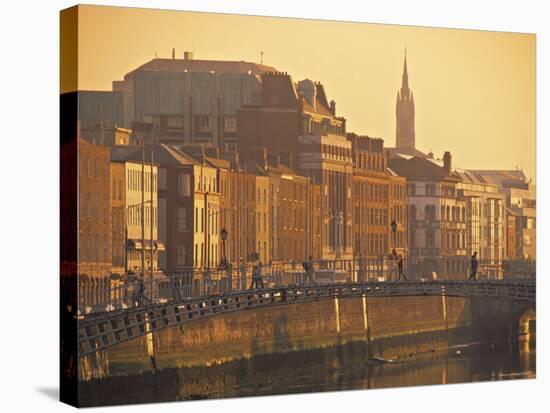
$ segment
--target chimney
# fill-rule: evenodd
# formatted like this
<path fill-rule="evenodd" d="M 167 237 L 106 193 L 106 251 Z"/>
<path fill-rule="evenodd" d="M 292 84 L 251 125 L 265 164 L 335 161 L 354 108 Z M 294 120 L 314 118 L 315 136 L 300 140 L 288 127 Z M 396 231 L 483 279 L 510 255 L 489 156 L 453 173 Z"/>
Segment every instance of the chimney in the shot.
<path fill-rule="evenodd" d="M 316 86 L 314 82 L 308 79 L 306 79 L 298 82 L 298 91 L 299 95 L 303 97 L 313 108 L 313 110 L 316 110 Z"/>
<path fill-rule="evenodd" d="M 172 58 L 174 61 L 175 57 L 175 48 L 173 48 L 172 51 Z"/>
<path fill-rule="evenodd" d="M 263 158 L 263 166 L 265 171 L 269 170 L 268 169 L 268 154 L 267 149 L 265 146 L 263 149 L 263 154 L 262 152 Z"/>
<path fill-rule="evenodd" d="M 193 60 L 193 52 L 187 51 L 185 51 L 184 54 L 184 59 L 187 60 Z"/>
<path fill-rule="evenodd" d="M 446 151 L 443 156 L 444 168 L 447 174 L 451 174 L 452 166 L 452 160 L 451 153 L 448 151 Z"/>
<path fill-rule="evenodd" d="M 331 100 L 330 103 L 330 111 L 333 116 L 335 116 L 335 108 L 336 104 L 334 100 Z"/>

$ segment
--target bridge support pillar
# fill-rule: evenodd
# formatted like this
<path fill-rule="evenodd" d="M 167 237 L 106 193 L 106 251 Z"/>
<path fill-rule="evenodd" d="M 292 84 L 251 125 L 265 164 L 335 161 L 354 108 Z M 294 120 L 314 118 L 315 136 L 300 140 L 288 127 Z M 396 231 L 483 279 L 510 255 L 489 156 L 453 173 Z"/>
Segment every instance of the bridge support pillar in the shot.
<path fill-rule="evenodd" d="M 364 326 L 365 336 L 367 348 L 367 356 L 368 360 L 373 358 L 372 349 L 372 343 L 371 332 L 368 320 L 368 315 L 367 298 L 365 293 L 362 293 L 362 307 Z"/>

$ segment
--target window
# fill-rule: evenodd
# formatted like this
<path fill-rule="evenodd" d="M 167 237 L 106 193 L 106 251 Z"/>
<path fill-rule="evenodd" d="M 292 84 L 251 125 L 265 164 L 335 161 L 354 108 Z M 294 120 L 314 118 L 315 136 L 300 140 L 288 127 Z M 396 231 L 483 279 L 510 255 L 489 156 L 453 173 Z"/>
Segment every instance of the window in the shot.
<path fill-rule="evenodd" d="M 190 196 L 190 175 L 188 174 L 179 174 L 178 177 L 178 194 L 180 197 L 185 196 Z"/>
<path fill-rule="evenodd" d="M 182 243 L 178 245 L 177 250 L 177 264 L 178 266 L 182 266 L 186 265 L 187 257 L 186 259 L 186 254 L 187 250 L 186 249 L 186 245 Z M 197 246 L 195 243 L 195 256 L 197 252 Z"/>
<path fill-rule="evenodd" d="M 198 232 L 199 230 L 199 216 L 198 209 L 196 206 L 195 211 L 195 232 Z"/>
<path fill-rule="evenodd" d="M 82 156 L 81 155 L 79 159 L 79 163 L 80 169 L 79 167 L 81 177 L 85 177 L 86 175 L 87 159 Z"/>
<path fill-rule="evenodd" d="M 183 133 L 184 125 L 184 120 L 182 116 L 172 115 L 167 115 L 160 118 L 161 129 L 162 133 L 175 133 L 179 134 Z"/>
<path fill-rule="evenodd" d="M 95 201 L 96 199 L 95 206 L 95 217 L 96 221 L 100 222 L 101 221 L 100 206 L 100 195 L 98 194 L 96 194 Z"/>
<path fill-rule="evenodd" d="M 223 119 L 223 128 L 224 132 L 227 132 L 232 133 L 237 132 L 237 118 L 233 116 L 225 116 Z"/>
<path fill-rule="evenodd" d="M 435 195 L 436 190 L 435 188 L 435 184 L 426 184 L 425 189 L 426 195 L 430 195 L 431 196 Z"/>
<path fill-rule="evenodd" d="M 198 244 L 195 244 L 194 261 L 194 265 L 196 266 L 198 262 Z"/>
<path fill-rule="evenodd" d="M 181 232 L 187 231 L 187 208 L 183 207 L 179 207 L 178 210 L 178 231 Z"/>
<path fill-rule="evenodd" d="M 433 205 L 426 205 L 425 208 L 425 219 L 428 220 L 435 220 L 435 206 Z"/>
<path fill-rule="evenodd" d="M 211 125 L 210 116 L 206 115 L 202 115 L 204 116 L 195 116 L 195 131 L 199 133 L 204 132 L 211 132 Z"/>
<path fill-rule="evenodd" d="M 88 220 L 91 220 L 93 217 L 93 197 L 91 192 L 88 192 L 87 195 L 87 210 Z"/>
<path fill-rule="evenodd" d="M 416 194 L 416 185 L 413 183 L 412 183 L 408 185 L 408 195 L 411 196 L 415 196 Z"/>
<path fill-rule="evenodd" d="M 105 194 L 104 197 L 104 222 L 107 223 L 109 219 L 109 198 L 107 194 Z"/>
<path fill-rule="evenodd" d="M 427 230 L 426 233 L 426 246 L 432 248 L 430 247 L 434 247 L 435 243 L 435 236 L 433 231 L 431 230 Z"/>

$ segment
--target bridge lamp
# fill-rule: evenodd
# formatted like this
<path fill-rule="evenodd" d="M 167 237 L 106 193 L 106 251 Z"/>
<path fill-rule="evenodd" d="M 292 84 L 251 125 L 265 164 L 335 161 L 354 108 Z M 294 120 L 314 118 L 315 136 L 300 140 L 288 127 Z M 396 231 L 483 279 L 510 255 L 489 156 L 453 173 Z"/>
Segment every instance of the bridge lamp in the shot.
<path fill-rule="evenodd" d="M 223 264 L 225 267 L 226 263 L 226 241 L 228 233 L 225 227 L 223 227 L 220 233 L 223 245 Z"/>
<path fill-rule="evenodd" d="M 397 224 L 394 218 L 390 224 L 391 229 L 393 234 L 393 248 L 395 248 L 395 239 L 397 227 Z"/>

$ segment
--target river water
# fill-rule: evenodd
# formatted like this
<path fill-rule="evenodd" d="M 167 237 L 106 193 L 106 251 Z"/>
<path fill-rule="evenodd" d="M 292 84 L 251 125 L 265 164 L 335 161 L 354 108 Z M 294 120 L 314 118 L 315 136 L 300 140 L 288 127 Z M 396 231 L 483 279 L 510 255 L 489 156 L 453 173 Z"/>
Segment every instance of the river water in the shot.
<path fill-rule="evenodd" d="M 164 369 L 159 372 L 129 377 L 113 377 L 80 383 L 80 397 L 83 405 L 100 405 L 234 397 L 344 390 L 372 389 L 393 387 L 535 378 L 536 372 L 536 336 L 532 333 L 494 342 L 479 342 L 457 345 L 442 351 L 412 355 L 393 361 L 366 359 L 365 343 L 352 343 L 323 349 L 261 356 L 208 366 Z"/>

